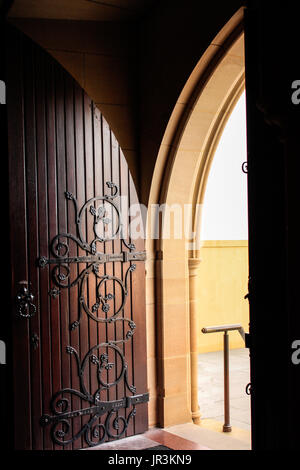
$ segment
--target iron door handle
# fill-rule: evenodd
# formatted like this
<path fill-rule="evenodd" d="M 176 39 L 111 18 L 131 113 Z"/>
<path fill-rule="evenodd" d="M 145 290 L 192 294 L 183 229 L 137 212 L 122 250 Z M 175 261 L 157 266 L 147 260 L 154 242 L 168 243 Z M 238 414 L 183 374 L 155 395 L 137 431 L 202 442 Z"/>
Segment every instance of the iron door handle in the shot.
<path fill-rule="evenodd" d="M 29 290 L 27 281 L 19 281 L 20 289 L 16 297 L 17 309 L 17 315 L 19 318 L 23 318 L 27 319 L 32 317 L 35 315 L 36 311 L 36 307 L 34 303 L 33 304 L 34 298 L 34 296 Z"/>

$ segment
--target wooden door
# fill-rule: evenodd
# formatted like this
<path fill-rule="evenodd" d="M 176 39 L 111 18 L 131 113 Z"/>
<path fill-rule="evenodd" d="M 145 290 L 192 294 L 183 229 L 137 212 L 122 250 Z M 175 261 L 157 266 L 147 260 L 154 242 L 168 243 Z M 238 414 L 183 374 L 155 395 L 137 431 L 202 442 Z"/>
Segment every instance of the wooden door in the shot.
<path fill-rule="evenodd" d="M 293 17 L 298 22 L 298 15 L 289 9 L 284 10 L 278 4 L 270 6 L 269 2 L 250 2 L 245 12 L 245 54 L 247 122 L 248 172 L 249 256 L 250 353 L 251 381 L 252 450 L 276 450 L 281 449 L 294 450 L 299 448 L 299 378 L 299 373 L 291 359 L 293 339 L 299 330 L 298 299 L 299 284 L 298 279 L 299 272 L 298 243 L 299 238 L 298 217 L 293 217 L 298 211 L 299 177 L 299 120 L 295 120 L 290 92 L 293 78 L 298 76 L 298 70 L 292 71 L 290 83 L 287 79 L 295 64 L 293 45 L 297 43 L 298 27 L 294 29 L 290 22 Z M 276 34 L 286 24 L 291 34 Z M 290 212 L 290 201 L 297 202 L 297 212 Z M 289 166 L 292 170 L 293 183 L 287 179 Z M 285 51 L 278 66 L 278 49 Z M 291 304 L 290 290 L 294 292 L 296 304 Z M 292 136 L 298 140 L 294 147 Z M 290 245 L 291 238 L 295 237 L 294 244 Z"/>
<path fill-rule="evenodd" d="M 136 191 L 123 154 L 109 125 L 86 93 L 56 61 L 21 33 L 9 26 L 7 30 L 7 91 L 11 257 L 12 276 L 11 283 L 13 336 L 14 398 L 14 432 L 16 449 L 76 449 L 96 445 L 105 441 L 144 432 L 147 428 L 146 338 L 145 323 L 145 256 L 143 239 L 131 240 L 130 227 L 127 238 L 125 231 L 129 205 L 138 203 Z"/>

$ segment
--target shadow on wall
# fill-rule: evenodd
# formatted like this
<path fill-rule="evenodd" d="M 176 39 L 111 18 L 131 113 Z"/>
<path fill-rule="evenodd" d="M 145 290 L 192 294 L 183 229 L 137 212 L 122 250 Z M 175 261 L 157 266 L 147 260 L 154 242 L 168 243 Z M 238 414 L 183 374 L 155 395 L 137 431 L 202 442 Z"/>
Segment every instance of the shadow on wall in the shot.
<path fill-rule="evenodd" d="M 247 292 L 248 276 L 248 244 L 247 240 L 218 240 L 216 241 L 207 241 L 203 243 L 201 255 L 202 260 L 198 279 L 197 280 L 197 294 L 199 305 L 199 332 L 204 327 L 217 325 L 232 324 L 241 324 L 247 333 L 249 326 L 249 309 L 248 302 L 244 297 Z M 219 351 L 223 349 L 223 335 L 219 334 L 212 335 L 200 335 L 198 346 L 198 353 L 204 353 L 214 351 Z M 237 332 L 230 334 L 230 348 L 232 349 L 245 347 L 243 341 L 239 334 Z"/>

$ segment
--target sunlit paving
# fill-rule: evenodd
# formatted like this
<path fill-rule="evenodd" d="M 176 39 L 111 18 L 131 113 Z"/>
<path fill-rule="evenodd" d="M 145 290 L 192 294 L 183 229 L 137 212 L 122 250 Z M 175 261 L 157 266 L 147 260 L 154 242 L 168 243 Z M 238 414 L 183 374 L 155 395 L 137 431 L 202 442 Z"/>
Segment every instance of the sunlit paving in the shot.
<path fill-rule="evenodd" d="M 211 419 L 219 422 L 223 425 L 224 419 L 224 384 L 223 379 L 224 375 L 223 362 L 223 351 L 218 351 L 199 354 L 198 370 L 199 398 L 201 405 L 201 416 L 202 420 Z M 250 397 L 246 392 L 246 388 L 250 380 L 250 367 L 249 352 L 246 348 L 231 350 L 229 355 L 230 361 L 230 367 L 229 371 L 230 381 L 230 422 L 232 426 L 247 430 L 251 430 L 251 422 Z"/>

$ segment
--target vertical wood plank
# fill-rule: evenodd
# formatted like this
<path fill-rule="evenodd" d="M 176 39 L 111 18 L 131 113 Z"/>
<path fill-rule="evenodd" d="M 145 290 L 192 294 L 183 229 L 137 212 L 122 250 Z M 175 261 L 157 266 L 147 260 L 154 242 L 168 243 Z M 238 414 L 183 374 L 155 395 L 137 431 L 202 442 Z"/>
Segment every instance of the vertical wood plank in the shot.
<path fill-rule="evenodd" d="M 127 163 L 121 151 L 119 155 L 120 163 L 120 182 L 123 199 L 122 200 L 121 210 L 124 218 L 124 222 L 127 223 L 126 231 L 123 233 L 126 244 L 130 241 L 128 237 L 129 235 L 129 225 L 130 221 L 129 212 L 130 201 L 129 197 L 130 193 L 129 191 L 128 168 Z M 132 351 L 132 340 L 125 343 L 123 347 L 125 359 L 128 366 L 128 381 L 129 385 L 134 385 L 133 374 Z M 123 312 L 124 317 L 132 321 L 131 296 L 131 287 L 129 282 L 128 287 L 128 292 Z M 130 262 L 122 262 L 122 276 L 123 282 L 125 282 L 126 274 L 131 264 Z M 130 418 L 126 435 L 130 436 L 134 434 L 134 420 Z M 131 394 L 124 382 L 124 394 L 127 396 Z M 127 419 L 132 409 L 125 409 L 125 415 Z M 123 243 L 123 250 L 128 252 L 128 248 Z M 124 336 L 126 327 L 124 326 Z M 134 334 L 139 334 L 136 330 Z"/>
<path fill-rule="evenodd" d="M 119 147 L 119 145 L 114 135 L 112 133 L 112 181 L 118 186 L 120 197 L 122 192 L 120 177 Z M 119 312 L 114 329 L 114 338 L 116 341 L 123 340 L 125 334 L 128 329 L 128 324 L 124 326 L 124 322 L 117 320 L 123 317 L 123 309 Z M 113 291 L 115 297 L 114 304 L 115 312 L 121 304 L 122 296 L 120 289 L 117 283 L 115 283 L 114 292 Z M 119 233 L 113 242 L 113 249 L 115 253 L 121 253 L 123 248 L 121 238 Z M 122 262 L 115 262 L 113 265 L 113 275 L 117 278 L 122 279 Z M 124 385 L 121 380 L 117 385 L 115 399 L 123 398 L 124 394 Z M 120 409 L 118 412 L 118 417 L 125 419 L 126 417 L 125 409 Z M 124 349 L 121 343 L 116 346 L 121 350 L 124 356 Z M 118 376 L 118 371 L 116 367 L 115 378 Z M 120 199 L 117 203 L 120 211 Z M 113 229 L 114 233 L 116 229 L 116 223 Z M 118 355 L 116 355 L 116 362 L 118 359 Z"/>
<path fill-rule="evenodd" d="M 48 232 L 48 201 L 47 158 L 46 105 L 46 96 L 47 56 L 40 51 L 36 53 L 36 62 L 38 65 L 38 78 L 36 82 L 36 114 L 37 158 L 37 177 L 38 183 L 37 187 L 39 202 L 38 222 L 39 242 L 39 253 L 38 257 L 43 256 L 48 254 L 49 241 Z M 50 414 L 50 403 L 52 392 L 51 355 L 50 309 L 49 284 L 49 268 L 39 269 L 40 291 L 40 336 L 39 345 L 41 357 L 42 393 L 42 407 L 41 414 Z M 53 449 L 52 441 L 49 434 L 46 429 L 43 429 L 44 441 L 44 449 Z M 36 424 L 39 425 L 39 416 Z"/>
<path fill-rule="evenodd" d="M 93 125 L 94 147 L 94 175 L 95 193 L 95 197 L 103 197 L 103 177 L 102 154 L 102 117 L 100 111 L 95 106 L 94 113 Z M 97 344 L 100 344 L 106 340 L 106 325 L 102 322 L 97 322 Z M 99 277 L 104 275 L 104 266 L 100 264 L 99 269 Z M 97 251 L 102 253 L 103 249 L 103 243 L 97 243 Z M 97 311 L 97 318 L 103 318 L 103 313 L 100 307 Z M 106 392 L 100 391 L 100 400 L 106 400 Z M 105 416 L 104 418 L 100 417 L 98 422 L 102 424 L 105 420 Z M 101 435 L 98 437 L 101 439 L 104 431 L 101 431 Z M 99 278 L 96 282 L 96 286 L 100 282 Z M 101 352 L 103 351 L 98 351 L 98 359 Z M 100 207 L 103 204 L 99 204 Z"/>
<path fill-rule="evenodd" d="M 94 113 L 93 108 L 93 103 L 89 97 L 84 93 L 83 103 L 84 109 L 84 134 L 85 156 L 85 201 L 87 201 L 95 196 L 94 191 L 94 179 L 93 128 L 93 117 Z M 94 273 L 92 271 L 88 276 L 86 284 L 86 303 L 91 310 L 96 301 L 96 282 Z M 97 325 L 93 319 L 88 317 L 84 312 L 87 321 L 89 344 L 89 349 L 97 345 Z M 93 228 L 93 216 L 89 211 L 89 207 L 86 207 L 85 220 L 86 224 L 85 228 L 86 232 L 86 239 L 89 245 L 95 239 Z M 89 366 L 89 379 L 87 388 L 92 395 L 97 391 L 97 382 L 96 367 L 90 361 Z M 91 416 L 84 417 L 84 422 L 88 422 Z"/>
<path fill-rule="evenodd" d="M 86 200 L 85 179 L 86 168 L 85 165 L 85 122 L 84 99 L 84 95 L 83 91 L 78 84 L 74 84 L 75 116 L 75 130 L 76 168 L 76 183 L 78 207 L 82 207 Z M 81 361 L 89 349 L 89 328 L 87 315 L 83 311 L 82 313 L 79 328 L 79 336 L 80 350 L 79 352 Z M 84 219 L 81 227 L 83 239 L 86 237 L 86 225 Z M 82 272 L 86 267 L 86 264 L 80 263 L 78 266 L 78 273 Z M 87 367 L 86 369 L 84 377 L 87 384 L 89 383 L 89 371 Z M 79 256 L 85 256 L 86 252 L 79 247 L 78 252 Z M 81 426 L 88 422 L 88 417 L 81 418 Z M 87 293 L 86 283 L 82 294 L 86 299 Z M 81 406 L 85 408 L 88 404 L 82 401 Z M 86 445 L 82 439 L 82 446 Z M 80 295 L 79 288 L 78 289 L 78 296 Z M 79 303 L 77 308 L 79 308 Z"/>
<path fill-rule="evenodd" d="M 57 209 L 57 184 L 56 169 L 57 165 L 56 160 L 56 124 L 55 87 L 54 73 L 55 63 L 49 60 L 46 66 L 46 102 L 47 160 L 48 212 L 48 234 L 49 244 L 47 248 L 47 257 L 53 256 L 50 250 L 50 242 L 55 237 L 58 232 Z M 52 386 L 51 395 L 59 391 L 62 387 L 60 368 L 61 360 L 61 335 L 59 311 L 59 297 L 50 299 L 50 312 L 49 310 L 50 324 L 51 352 L 51 362 L 52 382 Z M 48 292 L 52 288 L 51 273 L 51 267 L 47 266 L 49 281 Z M 45 431 L 47 439 L 51 440 L 49 427 Z M 57 445 L 53 445 L 54 449 L 59 448 Z M 50 407 L 50 401 L 45 405 Z M 48 367 L 45 363 L 43 367 Z"/>
<path fill-rule="evenodd" d="M 65 115 L 66 111 L 65 106 L 65 74 L 61 68 L 56 67 L 55 74 L 56 96 L 55 95 L 56 113 L 56 137 L 57 159 L 57 197 L 58 219 L 58 233 L 67 233 L 67 217 L 68 212 L 67 201 L 65 195 L 67 180 L 66 176 L 68 171 L 66 164 L 66 149 L 65 134 L 66 130 Z M 69 314 L 69 290 L 63 287 L 59 296 L 60 316 L 61 340 L 61 372 L 62 388 L 70 388 L 70 356 L 67 352 L 67 348 L 70 344 L 69 327 L 70 323 Z M 71 445 L 65 445 L 63 450 L 71 450 Z M 66 273 L 62 267 L 62 273 Z M 66 436 L 68 439 L 70 436 Z"/>
<path fill-rule="evenodd" d="M 111 181 L 111 140 L 110 129 L 104 117 L 102 115 L 102 128 L 103 150 L 102 156 L 103 162 L 103 195 L 108 194 L 109 189 L 105 183 Z M 112 270 L 111 263 L 106 263 L 104 267 L 104 274 L 108 276 L 112 276 Z M 105 242 L 103 248 L 103 249 L 106 254 L 112 253 L 112 242 Z M 111 337 L 111 326 L 107 322 L 105 325 L 106 329 L 106 333 L 105 342 L 108 342 Z M 107 348 L 108 362 L 114 363 L 115 361 L 114 355 L 111 348 Z M 111 282 L 105 283 L 105 287 L 102 295 L 106 296 L 109 292 Z M 106 400 L 113 400 L 112 395 L 109 389 L 107 389 Z M 105 379 L 106 382 L 109 383 L 111 374 L 107 371 Z M 108 313 L 106 311 L 105 318 L 108 318 Z"/>
<path fill-rule="evenodd" d="M 74 112 L 75 108 L 74 99 L 74 82 L 72 77 L 65 75 L 65 109 L 66 131 L 66 191 L 71 192 L 76 198 L 76 171 L 75 148 L 75 117 Z M 78 320 L 78 289 L 73 288 L 69 290 L 69 328 L 74 322 Z M 67 224 L 68 233 L 77 235 L 76 218 L 74 205 L 70 200 L 67 206 L 68 219 Z M 77 365 L 71 356 L 71 389 L 80 390 L 80 385 Z M 79 330 L 76 328 L 70 332 L 70 345 L 80 353 Z M 73 418 L 72 437 L 76 436 L 81 429 L 81 418 Z M 70 282 L 72 282 L 78 277 L 78 267 L 76 263 L 69 264 L 70 274 Z M 70 398 L 72 410 L 81 409 L 81 399 L 75 395 Z M 78 256 L 78 248 L 77 244 L 69 240 L 69 256 L 74 257 Z M 82 440 L 77 438 L 72 445 L 73 451 L 82 447 Z"/>
<path fill-rule="evenodd" d="M 30 334 L 29 343 L 31 347 L 30 353 L 31 357 L 31 399 L 32 421 L 32 448 L 35 450 L 43 447 L 43 435 L 39 420 L 42 413 L 41 368 L 41 362 L 39 345 L 35 348 L 32 342 L 35 334 L 40 339 L 40 316 L 41 312 L 39 290 L 39 275 L 36 263 L 39 254 L 38 245 L 38 203 L 39 199 L 37 191 L 37 165 L 36 142 L 36 78 L 38 74 L 35 52 L 31 42 L 24 39 L 24 53 L 23 57 L 25 65 L 24 70 L 24 98 L 25 146 L 26 183 L 27 211 L 28 241 L 27 247 L 28 253 L 28 273 L 29 289 L 34 296 L 34 302 L 37 308 L 36 314 L 29 320 Z"/>
<path fill-rule="evenodd" d="M 135 271 L 131 275 L 131 289 L 132 295 L 131 300 L 132 318 L 136 325 L 136 335 L 132 337 L 133 359 L 133 366 L 134 384 L 138 393 L 145 393 L 147 390 L 147 359 L 146 336 L 146 314 L 145 283 L 145 262 L 137 262 Z M 138 406 L 137 413 L 135 419 L 135 435 L 144 432 L 148 429 L 148 402 Z M 138 206 L 139 203 L 135 187 L 129 171 L 129 193 L 130 205 Z M 143 236 L 142 238 L 143 231 L 141 231 L 141 237 L 133 240 L 137 251 L 144 251 L 145 246 Z M 142 218 L 142 214 L 139 215 L 139 224 L 143 223 Z"/>

